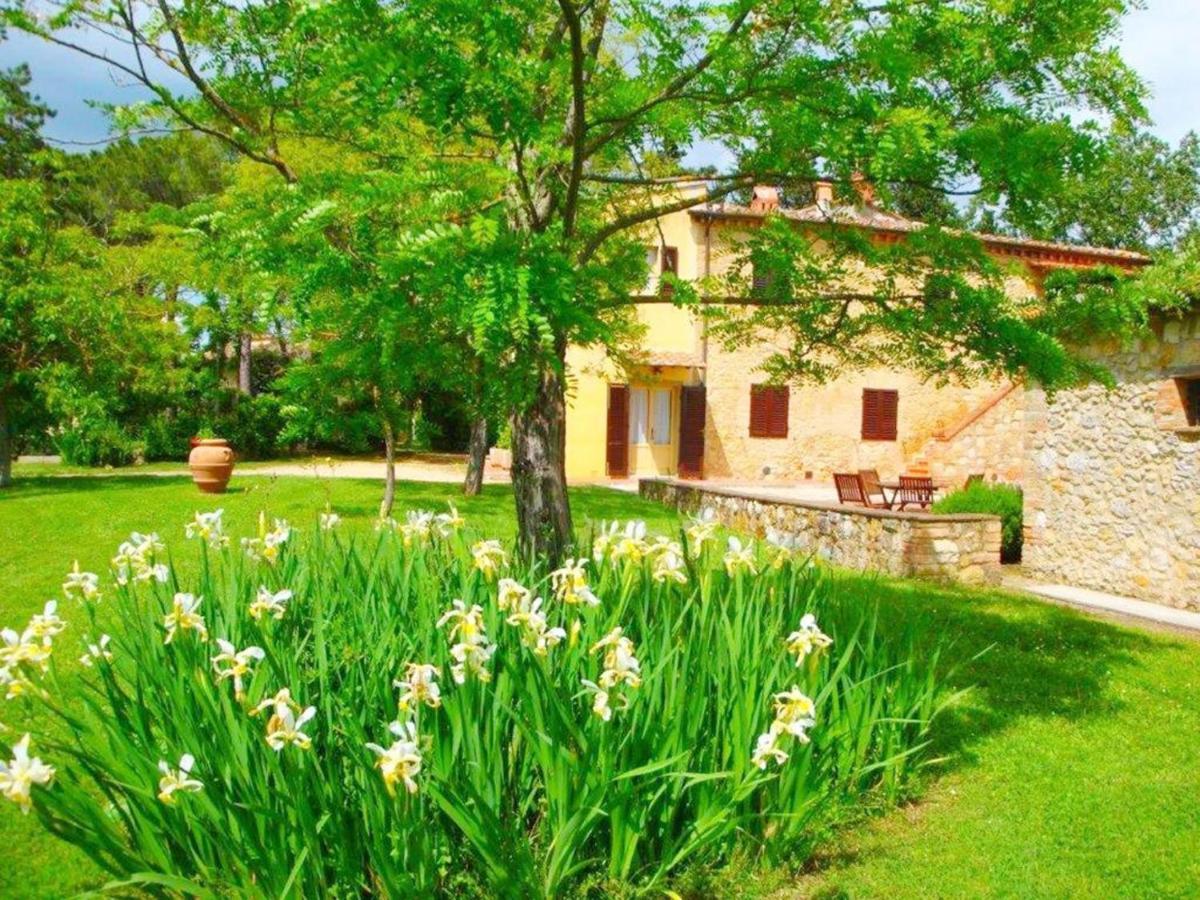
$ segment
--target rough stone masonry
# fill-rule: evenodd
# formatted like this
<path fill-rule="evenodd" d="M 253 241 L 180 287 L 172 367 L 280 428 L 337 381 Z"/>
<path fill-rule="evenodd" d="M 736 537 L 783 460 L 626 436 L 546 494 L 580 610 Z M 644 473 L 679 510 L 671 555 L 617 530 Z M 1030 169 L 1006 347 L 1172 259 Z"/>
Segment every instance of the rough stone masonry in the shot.
<path fill-rule="evenodd" d="M 951 515 L 858 508 L 811 501 L 789 500 L 757 495 L 753 491 L 703 485 L 667 478 L 640 479 L 640 495 L 692 513 L 711 508 L 722 524 L 761 536 L 770 528 L 794 538 L 800 550 L 807 550 L 834 565 L 901 576 L 917 576 L 974 584 L 997 583 L 1000 578 L 1001 521 L 995 516 L 967 514 Z"/>

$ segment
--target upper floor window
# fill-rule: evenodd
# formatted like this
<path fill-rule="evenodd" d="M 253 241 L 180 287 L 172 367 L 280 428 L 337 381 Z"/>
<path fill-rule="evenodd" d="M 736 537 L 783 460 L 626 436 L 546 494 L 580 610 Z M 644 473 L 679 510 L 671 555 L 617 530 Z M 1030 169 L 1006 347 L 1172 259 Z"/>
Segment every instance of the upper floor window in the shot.
<path fill-rule="evenodd" d="M 752 289 L 755 294 L 760 294 L 765 293 L 771 289 L 774 284 L 776 279 L 774 271 L 767 265 L 760 263 L 754 263 L 752 266 Z"/>
<path fill-rule="evenodd" d="M 788 433 L 788 410 L 790 394 L 787 386 L 756 384 L 751 386 L 749 433 L 751 437 L 768 438 L 786 438 Z"/>
<path fill-rule="evenodd" d="M 658 245 L 646 248 L 647 273 L 647 282 L 645 286 L 645 293 L 652 294 L 662 291 L 669 292 L 670 286 L 664 283 L 662 276 L 667 273 L 678 276 L 679 253 L 677 247 Z"/>
<path fill-rule="evenodd" d="M 863 389 L 862 400 L 862 423 L 861 436 L 863 440 L 893 441 L 897 439 L 898 403 L 898 390 L 874 389 Z"/>

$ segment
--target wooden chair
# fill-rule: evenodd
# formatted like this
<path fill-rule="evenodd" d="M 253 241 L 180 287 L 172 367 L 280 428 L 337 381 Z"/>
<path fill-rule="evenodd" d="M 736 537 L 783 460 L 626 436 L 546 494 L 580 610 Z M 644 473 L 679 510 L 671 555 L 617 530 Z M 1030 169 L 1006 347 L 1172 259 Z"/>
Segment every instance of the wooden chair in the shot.
<path fill-rule="evenodd" d="M 932 473 L 929 463 L 923 460 L 916 460 L 907 464 L 906 469 L 906 475 L 914 477 L 931 477 Z"/>
<path fill-rule="evenodd" d="M 874 508 L 866 489 L 861 476 L 855 473 L 834 473 L 834 480 L 838 495 L 839 504 L 855 504 L 870 508 Z"/>
<path fill-rule="evenodd" d="M 872 500 L 872 504 L 880 508 L 890 509 L 891 505 L 882 486 L 880 477 L 876 469 L 860 469 L 858 473 L 862 483 L 866 496 Z"/>
<path fill-rule="evenodd" d="M 928 477 L 901 475 L 899 479 L 899 487 L 893 499 L 893 508 L 902 510 L 911 505 L 926 509 L 932 505 L 934 489 L 932 479 Z"/>

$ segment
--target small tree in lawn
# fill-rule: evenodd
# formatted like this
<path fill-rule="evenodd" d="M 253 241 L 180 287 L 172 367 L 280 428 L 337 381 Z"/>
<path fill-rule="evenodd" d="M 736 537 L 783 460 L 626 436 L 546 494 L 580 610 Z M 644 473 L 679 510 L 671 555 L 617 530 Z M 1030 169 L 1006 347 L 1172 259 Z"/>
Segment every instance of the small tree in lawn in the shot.
<path fill-rule="evenodd" d="M 419 0 L 391 6 L 340 2 L 263 8 L 201 0 L 80 0 L 56 23 L 119 30 L 132 48 L 124 60 L 103 55 L 11 7 L 10 23 L 104 60 L 155 92 L 145 112 L 215 135 L 304 193 L 316 187 L 285 139 L 301 133 L 331 149 L 350 147 L 373 163 L 358 173 L 365 186 L 380 173 L 434 169 L 451 185 L 473 178 L 489 188 L 482 205 L 472 199 L 445 211 L 447 224 L 495 212 L 509 237 L 503 269 L 509 279 L 522 273 L 533 329 L 513 332 L 500 316 L 487 327 L 509 353 L 504 374 L 512 385 L 513 481 L 523 548 L 558 556 L 573 539 L 565 479 L 565 353 L 569 343 L 610 345 L 628 318 L 629 296 L 642 281 L 650 224 L 662 214 L 735 194 L 762 180 L 794 189 L 823 172 L 845 183 L 858 170 L 883 186 L 916 183 L 943 195 L 977 190 L 1021 215 L 1032 214 L 1098 158 L 1096 131 L 1080 113 L 1094 111 L 1120 123 L 1142 116 L 1138 81 L 1109 49 L 1125 0 L 968 0 L 922 3 L 825 3 L 812 0 L 694 0 L 556 0 Z M 906 274 L 903 288 L 880 278 L 850 307 L 816 323 L 833 326 L 845 339 L 914 348 L 924 325 L 936 323 L 938 338 L 919 352 L 923 370 L 963 376 L 1024 371 L 1052 387 L 1082 375 L 1049 312 L 1027 321 L 978 253 L 935 232 L 894 245 L 888 271 Z M 827 363 L 803 355 L 828 342 L 798 302 L 771 310 L 799 339 L 771 365 L 780 377 L 818 370 Z M 672 195 L 671 186 L 700 174 L 682 161 L 703 146 L 728 163 L 702 170 L 709 188 L 703 197 Z M 380 267 L 341 231 L 326 236 L 347 267 L 370 273 Z M 149 57 L 191 83 L 180 93 L 139 62 Z M 351 235 L 372 229 L 377 210 L 359 206 Z M 811 289 L 793 281 L 794 296 L 814 297 L 831 279 L 817 273 Z M 879 311 L 859 322 L 860 309 Z"/>

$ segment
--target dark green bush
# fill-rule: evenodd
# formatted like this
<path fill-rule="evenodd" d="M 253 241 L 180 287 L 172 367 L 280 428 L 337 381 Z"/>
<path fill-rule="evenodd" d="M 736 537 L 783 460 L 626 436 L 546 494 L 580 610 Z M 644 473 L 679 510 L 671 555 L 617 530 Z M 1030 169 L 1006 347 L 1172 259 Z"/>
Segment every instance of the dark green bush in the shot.
<path fill-rule="evenodd" d="M 276 455 L 281 449 L 280 437 L 285 424 L 279 397 L 273 394 L 261 394 L 256 396 L 234 396 L 223 412 L 206 418 L 200 429 L 205 435 L 223 438 L 229 442 L 240 459 L 264 459 Z"/>
<path fill-rule="evenodd" d="M 145 457 L 147 461 L 181 461 L 186 459 L 190 451 L 190 439 L 195 436 L 199 428 L 199 420 L 195 414 L 182 411 L 167 410 L 156 413 L 148 418 L 139 431 L 139 435 L 145 446 Z"/>
<path fill-rule="evenodd" d="M 943 513 L 978 513 L 996 515 L 1002 519 L 1002 536 L 1001 559 L 1005 563 L 1019 562 L 1021 558 L 1023 535 L 1023 493 L 1019 486 L 1003 483 L 977 483 L 951 493 L 934 504 L 933 511 Z"/>

